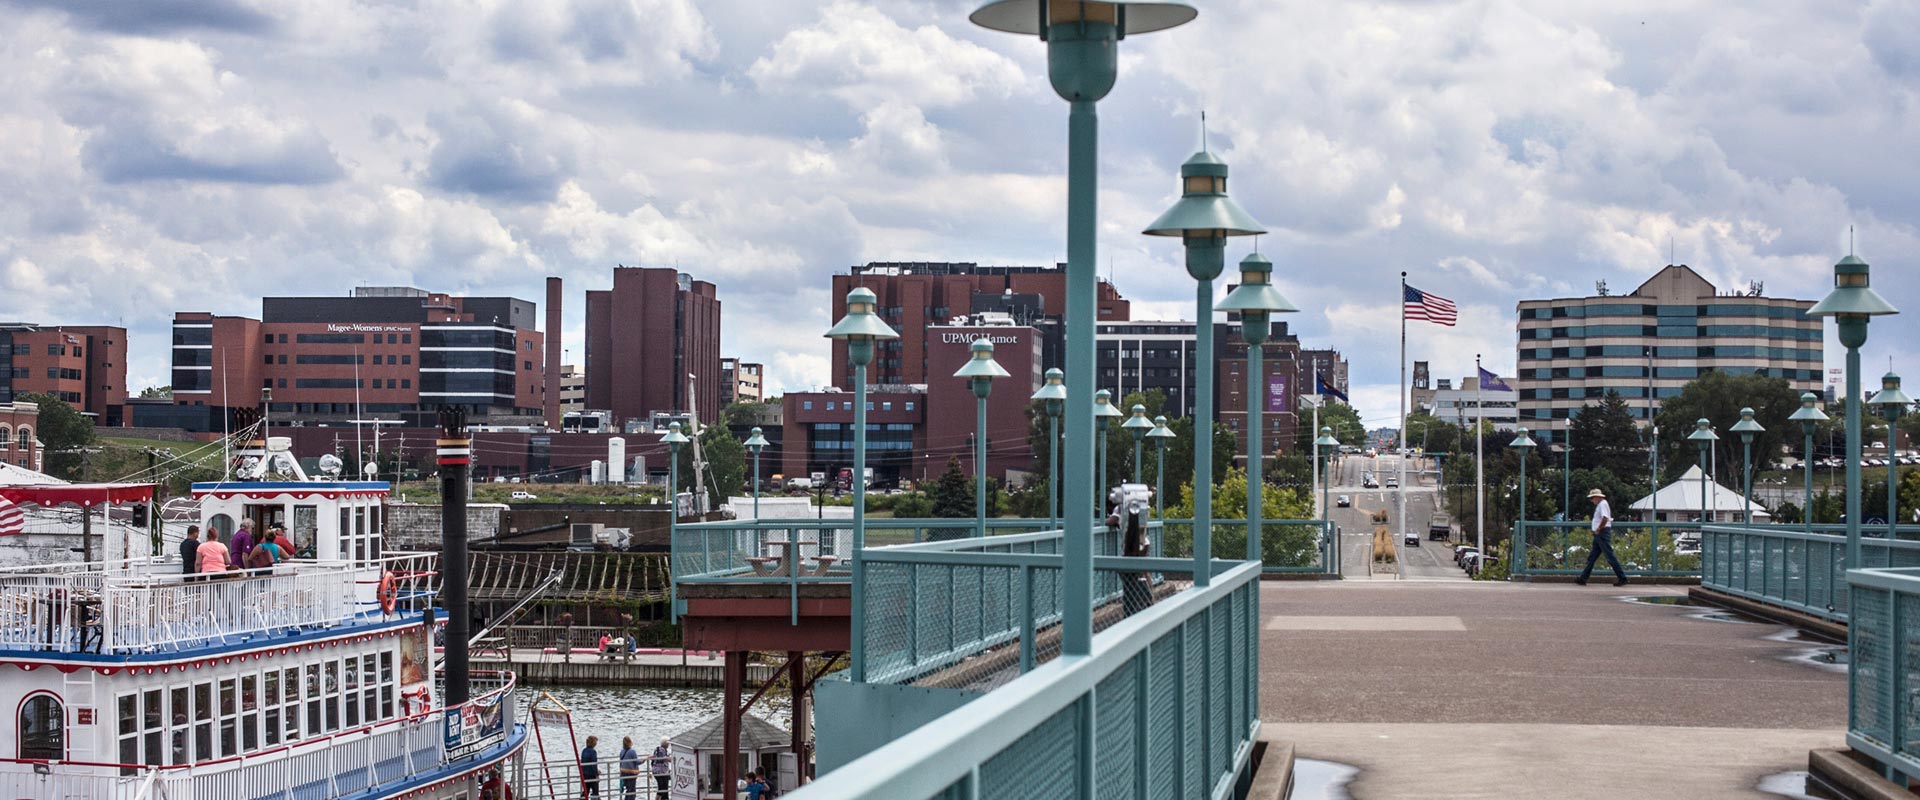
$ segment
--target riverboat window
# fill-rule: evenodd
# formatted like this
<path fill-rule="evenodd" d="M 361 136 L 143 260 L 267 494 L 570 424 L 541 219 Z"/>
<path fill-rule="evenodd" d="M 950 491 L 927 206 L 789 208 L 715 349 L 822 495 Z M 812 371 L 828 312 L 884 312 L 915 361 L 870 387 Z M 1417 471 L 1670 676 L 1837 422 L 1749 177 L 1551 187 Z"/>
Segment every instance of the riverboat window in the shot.
<path fill-rule="evenodd" d="M 283 718 L 286 731 L 285 740 L 290 741 L 299 739 L 302 734 L 300 719 L 300 686 L 298 668 L 286 668 L 282 674 L 282 684 L 284 708 Z"/>
<path fill-rule="evenodd" d="M 387 706 L 381 702 L 381 692 L 376 687 L 384 688 L 383 684 L 376 682 L 378 674 L 376 670 L 377 657 L 373 654 L 367 654 L 362 657 L 363 694 L 363 711 L 365 720 L 370 723 L 378 720 L 385 716 L 382 712 Z"/>
<path fill-rule="evenodd" d="M 240 679 L 240 726 L 243 751 L 251 752 L 259 747 L 259 712 L 258 676 L 251 674 L 243 674 Z"/>
<path fill-rule="evenodd" d="M 320 689 L 318 664 L 307 664 L 306 669 L 306 677 L 304 691 L 307 701 L 305 734 L 310 737 L 317 735 L 326 730 L 323 724 L 324 718 L 321 712 L 321 700 L 323 696 Z"/>
<path fill-rule="evenodd" d="M 292 520 L 289 525 L 289 533 L 294 542 L 296 548 L 313 547 L 317 529 L 317 507 L 313 505 L 296 505 L 293 510 Z"/>
<path fill-rule="evenodd" d="M 238 704 L 236 694 L 236 678 L 225 678 L 218 681 L 220 704 L 220 751 L 225 757 L 240 754 L 238 735 Z"/>
<path fill-rule="evenodd" d="M 185 687 L 174 687 L 170 694 L 170 729 L 173 733 L 168 765 L 178 765 L 190 763 L 188 752 L 189 722 L 190 718 L 189 689 Z"/>
<path fill-rule="evenodd" d="M 344 663 L 342 673 L 345 692 L 344 696 L 346 724 L 348 728 L 357 727 L 360 723 L 362 691 L 361 693 L 360 666 L 358 658 L 347 658 Z"/>
<path fill-rule="evenodd" d="M 394 688 L 395 684 L 394 667 L 394 654 L 390 651 L 380 653 L 380 671 L 379 675 L 380 687 L 379 707 L 383 717 L 398 716 L 400 712 L 395 705 Z"/>
<path fill-rule="evenodd" d="M 122 775 L 132 775 L 138 772 L 137 764 L 158 766 L 162 764 L 162 740 L 166 717 L 162 702 L 165 697 L 160 689 L 152 689 L 141 692 L 119 695 L 117 705 L 119 724 L 119 744 L 117 761 L 124 765 L 120 770 Z"/>
<path fill-rule="evenodd" d="M 64 709 L 58 698 L 50 694 L 38 694 L 29 698 L 21 707 L 18 734 L 18 757 L 22 759 L 36 759 L 55 760 L 64 758 Z"/>
<path fill-rule="evenodd" d="M 208 760 L 219 758 L 215 748 L 213 691 L 211 682 L 201 682 L 193 686 L 193 711 L 195 744 L 192 758 L 198 760 Z"/>
<path fill-rule="evenodd" d="M 234 519 L 229 515 L 222 513 L 213 515 L 208 521 L 208 527 L 212 530 L 219 532 L 223 540 L 227 540 L 232 534 L 234 527 Z"/>
<path fill-rule="evenodd" d="M 324 669 L 324 682 L 322 687 L 325 709 L 325 730 L 330 732 L 340 730 L 339 700 L 340 686 L 337 662 L 328 662 L 323 665 Z"/>
<path fill-rule="evenodd" d="M 278 670 L 269 670 L 264 675 L 262 681 L 262 694 L 260 700 L 263 711 L 262 717 L 264 742 L 268 746 L 278 745 L 281 740 L 281 732 L 280 721 L 282 717 L 280 687 L 280 674 Z"/>

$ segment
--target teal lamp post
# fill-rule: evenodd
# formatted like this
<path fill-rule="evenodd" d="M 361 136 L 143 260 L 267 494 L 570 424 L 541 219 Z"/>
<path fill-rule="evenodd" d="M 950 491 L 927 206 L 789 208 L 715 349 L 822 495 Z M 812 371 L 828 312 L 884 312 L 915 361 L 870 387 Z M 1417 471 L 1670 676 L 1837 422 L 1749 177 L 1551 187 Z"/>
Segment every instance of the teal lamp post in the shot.
<path fill-rule="evenodd" d="M 1031 396 L 1030 400 L 1041 402 L 1043 410 L 1049 422 L 1049 498 L 1048 507 L 1050 527 L 1060 525 L 1059 451 L 1060 439 L 1058 428 L 1060 418 L 1067 395 L 1064 383 L 1064 374 L 1059 368 L 1049 368 L 1045 374 L 1045 384 Z"/>
<path fill-rule="evenodd" d="M 864 616 L 859 607 L 864 575 L 863 553 L 864 541 L 867 392 L 866 369 L 873 359 L 876 340 L 897 339 L 899 335 L 874 314 L 877 298 L 870 290 L 860 287 L 849 292 L 846 299 L 845 314 L 824 336 L 847 343 L 849 358 L 855 368 L 854 442 L 853 467 L 852 585 L 856 610 L 851 614 L 850 645 L 853 656 L 851 680 L 865 682 Z"/>
<path fill-rule="evenodd" d="M 1132 482 L 1138 484 L 1142 479 L 1141 453 L 1144 436 L 1156 427 L 1154 423 L 1148 420 L 1145 414 L 1145 405 L 1136 404 L 1131 407 L 1131 415 L 1127 421 L 1121 425 L 1122 429 L 1129 431 L 1133 436 L 1134 442 L 1132 465 Z"/>
<path fill-rule="evenodd" d="M 1870 317 L 1894 314 L 1898 311 L 1870 288 L 1869 265 L 1850 253 L 1835 265 L 1834 289 L 1818 303 L 1806 312 L 1810 317 L 1835 317 L 1840 342 L 1846 349 L 1845 401 L 1846 455 L 1845 517 L 1847 538 L 1846 569 L 1862 567 L 1860 558 L 1861 484 L 1861 374 L 1860 347 L 1865 344 Z"/>
<path fill-rule="evenodd" d="M 1743 446 L 1743 525 L 1751 527 L 1751 500 L 1752 478 L 1751 447 L 1755 436 L 1766 429 L 1754 419 L 1755 411 L 1750 407 L 1743 407 L 1740 412 L 1741 420 L 1730 427 L 1730 432 L 1739 433 Z"/>
<path fill-rule="evenodd" d="M 752 484 L 753 492 L 753 515 L 756 522 L 761 518 L 758 512 L 758 501 L 760 496 L 761 470 L 761 453 L 769 443 L 764 437 L 761 427 L 756 426 L 751 429 L 750 436 L 742 445 L 752 452 L 754 461 L 754 472 Z"/>
<path fill-rule="evenodd" d="M 1111 393 L 1105 389 L 1095 392 L 1093 415 L 1095 419 L 1097 449 L 1095 486 L 1098 490 L 1096 516 L 1104 517 L 1104 511 L 1111 489 L 1108 483 L 1109 468 L 1108 443 L 1111 424 L 1110 420 L 1125 416 L 1111 402 Z"/>
<path fill-rule="evenodd" d="M 660 440 L 669 446 L 670 454 L 670 461 L 668 478 L 669 488 L 667 503 L 669 507 L 669 531 L 670 551 L 677 555 L 679 540 L 677 534 L 678 508 L 677 501 L 677 466 L 680 447 L 691 440 L 681 432 L 681 425 L 677 422 L 669 423 L 668 432 Z M 677 621 L 677 585 L 674 590 L 675 597 L 671 603 L 673 621 Z"/>
<path fill-rule="evenodd" d="M 1686 438 L 1698 446 L 1699 467 L 1702 479 L 1701 486 L 1701 520 L 1703 525 L 1710 523 L 1708 505 L 1708 486 L 1711 482 L 1711 477 L 1708 473 L 1708 459 L 1710 451 L 1719 438 L 1712 428 L 1710 421 L 1704 417 L 1696 421 L 1696 430 Z"/>
<path fill-rule="evenodd" d="M 1246 395 L 1248 428 L 1247 529 L 1247 560 L 1259 560 L 1261 556 L 1264 451 L 1262 415 L 1268 395 L 1263 366 L 1264 344 L 1270 334 L 1272 314 L 1298 310 L 1271 284 L 1272 263 L 1256 252 L 1244 257 L 1240 265 L 1240 282 L 1215 309 L 1241 314 L 1242 337 L 1248 346 L 1248 391 Z"/>
<path fill-rule="evenodd" d="M 1795 411 L 1788 419 L 1801 422 L 1805 437 L 1804 448 L 1802 456 L 1803 474 L 1804 504 L 1802 508 L 1803 528 L 1807 533 L 1812 533 L 1812 518 L 1811 505 L 1812 495 L 1811 484 L 1813 476 L 1813 442 L 1815 430 L 1818 423 L 1829 419 L 1827 415 L 1817 407 L 1818 396 L 1810 391 L 1801 395 L 1801 408 Z"/>
<path fill-rule="evenodd" d="M 1537 446 L 1526 427 L 1519 427 L 1515 438 L 1509 443 L 1510 447 L 1516 448 L 1519 454 L 1519 514 L 1515 529 L 1516 540 L 1510 548 L 1510 555 L 1517 561 L 1523 551 L 1525 541 L 1526 505 L 1527 498 L 1526 483 L 1527 454 Z"/>
<path fill-rule="evenodd" d="M 1888 541 L 1895 541 L 1898 520 L 1897 509 L 1897 484 L 1898 462 L 1896 453 L 1897 433 L 1897 422 L 1911 404 L 1913 400 L 1902 391 L 1900 377 L 1890 371 L 1884 376 L 1882 390 L 1869 399 L 1869 404 L 1877 406 L 1888 423 L 1887 476 L 1887 507 Z"/>
<path fill-rule="evenodd" d="M 1196 586 L 1210 584 L 1212 453 L 1214 402 L 1213 282 L 1224 270 L 1224 250 L 1227 236 L 1263 234 L 1266 230 L 1227 196 L 1228 165 L 1204 150 L 1191 156 L 1180 168 L 1182 197 L 1143 232 L 1148 235 L 1182 237 L 1187 272 L 1196 282 L 1196 352 L 1199 356 L 1194 409 L 1194 515 L 1193 550 Z"/>
<path fill-rule="evenodd" d="M 1156 416 L 1153 429 L 1145 434 L 1145 438 L 1155 439 L 1157 451 L 1156 485 L 1155 494 L 1156 516 L 1164 520 L 1164 498 L 1165 460 L 1166 447 L 1171 440 L 1177 437 L 1167 426 L 1166 416 Z"/>
<path fill-rule="evenodd" d="M 1324 521 L 1330 518 L 1331 507 L 1329 497 L 1333 477 L 1331 469 L 1331 461 L 1338 452 L 1340 443 L 1332 434 L 1332 427 L 1323 426 L 1314 442 L 1317 457 L 1324 458 L 1328 462 L 1322 483 L 1321 519 Z M 1330 551 L 1332 558 L 1332 572 L 1337 575 L 1341 573 L 1342 567 L 1340 563 L 1341 549 L 1336 531 L 1329 526 L 1328 534 L 1334 541 Z"/>
<path fill-rule="evenodd" d="M 1070 103 L 1068 156 L 1067 267 L 1065 326 L 1067 384 L 1079 387 L 1095 386 L 1094 350 L 1097 282 L 1096 248 L 1097 202 L 1097 103 L 1113 87 L 1117 74 L 1117 42 L 1124 37 L 1172 28 L 1192 20 L 1198 13 L 1186 4 L 1162 2 L 1091 2 L 1059 0 L 992 0 L 969 16 L 974 23 L 993 30 L 1040 37 L 1047 45 L 1050 83 L 1059 96 Z M 1066 489 L 1065 507 L 1078 510 L 1065 518 L 1063 538 L 1061 647 L 1065 655 L 1088 655 L 1092 636 L 1092 520 L 1085 510 L 1095 506 L 1092 485 L 1085 482 L 1093 453 L 1091 408 L 1078 404 L 1068 407 L 1066 475 L 1075 476 Z M 1091 763 L 1082 763 L 1084 785 L 1091 785 Z"/>
<path fill-rule="evenodd" d="M 971 346 L 971 358 L 953 377 L 967 378 L 976 399 L 975 483 L 976 495 L 976 537 L 986 536 L 985 521 L 986 499 L 989 488 L 987 482 L 987 454 L 986 407 L 991 388 L 991 381 L 997 378 L 1009 377 L 1009 373 L 993 359 L 994 345 L 986 338 L 975 339 Z"/>

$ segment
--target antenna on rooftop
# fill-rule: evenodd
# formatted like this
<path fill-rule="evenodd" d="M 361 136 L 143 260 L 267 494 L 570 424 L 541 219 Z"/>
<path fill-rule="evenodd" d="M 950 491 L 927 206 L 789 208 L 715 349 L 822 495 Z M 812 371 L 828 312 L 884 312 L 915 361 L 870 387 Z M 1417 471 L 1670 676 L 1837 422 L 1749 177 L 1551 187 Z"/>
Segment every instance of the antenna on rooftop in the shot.
<path fill-rule="evenodd" d="M 1603 279 L 1595 281 L 1596 294 L 1603 297 L 1611 295 L 1606 281 Z"/>

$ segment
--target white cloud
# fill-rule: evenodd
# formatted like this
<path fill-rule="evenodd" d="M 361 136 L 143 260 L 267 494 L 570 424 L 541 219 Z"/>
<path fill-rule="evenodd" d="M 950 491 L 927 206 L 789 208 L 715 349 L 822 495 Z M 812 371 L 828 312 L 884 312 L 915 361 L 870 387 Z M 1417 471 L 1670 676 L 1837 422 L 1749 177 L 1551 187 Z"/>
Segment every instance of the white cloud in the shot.
<path fill-rule="evenodd" d="M 771 53 L 755 61 L 746 72 L 763 91 L 826 92 L 857 108 L 867 109 L 889 102 L 929 106 L 952 106 L 979 98 L 1002 99 L 1016 90 L 1027 78 L 1013 62 L 991 50 L 957 38 L 932 23 L 908 29 L 875 6 L 837 0 L 822 10 L 816 23 L 792 31 L 776 42 Z"/>

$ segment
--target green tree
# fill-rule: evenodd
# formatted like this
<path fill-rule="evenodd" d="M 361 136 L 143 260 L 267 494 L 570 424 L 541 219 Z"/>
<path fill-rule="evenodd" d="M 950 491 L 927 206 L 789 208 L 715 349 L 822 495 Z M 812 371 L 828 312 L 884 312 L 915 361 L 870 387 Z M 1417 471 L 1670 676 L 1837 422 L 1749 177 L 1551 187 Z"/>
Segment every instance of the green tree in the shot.
<path fill-rule="evenodd" d="M 94 423 L 69 404 L 49 394 L 41 393 L 27 393 L 17 396 L 18 401 L 35 403 L 38 407 L 38 415 L 33 434 L 43 444 L 47 473 L 68 480 L 82 479 L 83 449 L 95 443 Z"/>
<path fill-rule="evenodd" d="M 1583 407 L 1571 420 L 1572 462 L 1575 469 L 1602 469 L 1616 476 L 1625 476 L 1648 468 L 1648 455 L 1645 442 L 1623 398 L 1615 391 L 1609 390 L 1601 402 Z"/>
<path fill-rule="evenodd" d="M 747 455 L 745 449 L 725 425 L 708 425 L 701 431 L 700 444 L 707 466 L 707 489 L 710 507 L 716 509 L 729 498 L 741 495 L 747 474 Z M 683 446 L 680 461 L 679 487 L 683 490 L 690 490 L 694 485 L 691 446 Z"/>
<path fill-rule="evenodd" d="M 1694 432 L 1696 419 L 1709 419 L 1719 437 L 1715 447 L 1719 475 L 1723 477 L 1739 475 L 1743 447 L 1739 436 L 1728 431 L 1739 420 L 1742 407 L 1753 407 L 1756 420 L 1767 429 L 1756 436 L 1752 447 L 1755 471 L 1770 470 L 1785 443 L 1802 439 L 1798 427 L 1786 418 L 1800 407 L 1799 395 L 1786 380 L 1758 374 L 1711 372 L 1686 384 L 1679 395 L 1664 400 L 1658 415 L 1663 479 L 1670 481 L 1698 462 L 1698 447 L 1686 438 Z"/>
<path fill-rule="evenodd" d="M 1320 529 L 1315 525 L 1295 524 L 1267 524 L 1261 538 L 1262 563 L 1272 566 L 1310 566 L 1318 554 Z M 1212 490 L 1213 518 L 1217 520 L 1245 520 L 1248 501 L 1246 472 L 1237 468 L 1229 468 L 1221 473 Z M 1266 524 L 1278 520 L 1304 520 L 1312 517 L 1312 502 L 1304 489 L 1267 487 L 1262 494 L 1262 517 Z M 1247 532 L 1244 523 L 1213 526 L 1212 551 L 1216 558 L 1235 559 L 1244 557 Z M 1183 524 L 1169 526 L 1163 530 L 1163 551 L 1170 557 L 1190 556 L 1192 552 L 1192 527 Z M 1166 507 L 1169 519 L 1192 519 L 1195 495 L 1191 483 L 1181 485 L 1179 502 Z"/>
<path fill-rule="evenodd" d="M 1332 435 L 1344 445 L 1355 446 L 1364 446 L 1366 435 L 1365 428 L 1357 411 L 1348 404 L 1329 399 L 1325 403 L 1320 412 L 1320 426 L 1333 428 Z M 1317 430 L 1313 435 L 1317 437 Z"/>
<path fill-rule="evenodd" d="M 933 503 L 925 493 L 919 492 L 910 492 L 893 497 L 892 509 L 894 517 L 904 519 L 921 519 L 933 516 Z"/>
<path fill-rule="evenodd" d="M 139 398 L 161 398 L 170 397 L 172 393 L 172 389 L 171 385 L 165 385 L 161 386 L 148 387 L 141 390 L 139 394 Z"/>
<path fill-rule="evenodd" d="M 974 513 L 974 498 L 971 488 L 972 481 L 962 469 L 958 458 L 950 458 L 946 469 L 925 492 L 931 502 L 930 516 L 940 518 L 971 517 Z"/>

